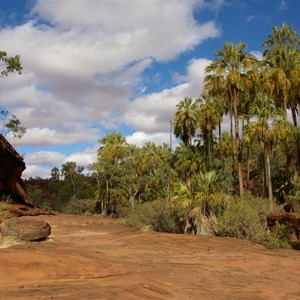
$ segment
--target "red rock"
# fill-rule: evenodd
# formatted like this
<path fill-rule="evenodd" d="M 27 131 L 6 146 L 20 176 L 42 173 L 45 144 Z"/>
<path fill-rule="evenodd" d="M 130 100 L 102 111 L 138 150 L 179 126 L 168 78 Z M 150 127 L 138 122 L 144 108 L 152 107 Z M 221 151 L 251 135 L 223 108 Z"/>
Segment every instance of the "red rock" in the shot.
<path fill-rule="evenodd" d="M 50 235 L 51 231 L 50 225 L 46 222 L 42 220 L 27 219 L 19 218 L 10 218 L 5 220 L 0 224 L 0 228 L 2 236 L 13 236 L 21 240 L 26 241 L 38 241 L 42 240 L 46 238 Z"/>
<path fill-rule="evenodd" d="M 29 206 L 33 206 L 33 201 L 29 196 L 27 192 L 23 181 L 21 178 L 22 173 L 26 168 L 25 164 L 22 157 L 18 153 L 13 147 L 5 138 L 1 133 L 0 135 L 0 195 L 10 195 L 14 202 L 24 204 Z"/>

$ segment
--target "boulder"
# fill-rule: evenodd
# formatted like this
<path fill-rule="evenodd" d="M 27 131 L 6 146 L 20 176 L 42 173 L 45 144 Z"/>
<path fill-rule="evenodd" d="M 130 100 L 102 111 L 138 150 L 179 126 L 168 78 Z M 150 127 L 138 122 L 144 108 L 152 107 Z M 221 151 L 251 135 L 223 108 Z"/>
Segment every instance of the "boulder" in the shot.
<path fill-rule="evenodd" d="M 2 237 L 8 236 L 12 236 L 16 238 L 21 240 L 30 242 L 35 241 L 40 241 L 45 239 L 49 236 L 51 232 L 51 228 L 49 224 L 43 220 L 33 219 L 25 219 L 21 217 L 19 218 L 11 218 L 3 220 L 0 225 L 0 229 Z"/>

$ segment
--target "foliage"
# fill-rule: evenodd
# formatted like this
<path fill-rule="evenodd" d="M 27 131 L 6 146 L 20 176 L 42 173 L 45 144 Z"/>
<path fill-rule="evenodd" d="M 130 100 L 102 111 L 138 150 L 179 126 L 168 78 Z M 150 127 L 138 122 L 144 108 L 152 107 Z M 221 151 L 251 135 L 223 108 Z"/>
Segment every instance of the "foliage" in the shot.
<path fill-rule="evenodd" d="M 8 206 L 11 201 L 10 197 L 8 196 L 2 195 L 0 198 L 0 219 L 5 219 L 7 217 L 8 213 Z"/>
<path fill-rule="evenodd" d="M 9 57 L 5 51 L 0 51 L 0 65 L 2 69 L 0 71 L 0 77 L 8 76 L 9 73 L 11 73 L 15 72 L 19 74 L 21 74 L 22 70 L 21 62 L 20 60 L 20 56 L 18 55 Z"/>
<path fill-rule="evenodd" d="M 2 224 L 3 229 L 5 225 L 5 229 L 6 235 L 4 236 L 1 235 L 1 229 L 0 232 L 0 249 L 5 248 L 7 248 L 24 242 L 21 240 L 22 232 L 16 228 L 16 223 L 15 218 L 12 218 L 8 219 L 9 210 L 8 209 L 8 205 L 10 204 L 11 200 L 10 196 L 1 196 L 0 199 L 0 220 Z"/>
<path fill-rule="evenodd" d="M 195 104 L 191 98 L 186 97 L 185 99 L 180 102 L 177 106 L 177 110 L 175 115 L 175 119 L 173 129 L 174 127 L 174 133 L 176 137 L 180 137 L 185 146 L 191 145 L 192 139 L 192 138 L 195 134 L 196 129 L 195 108 Z"/>
<path fill-rule="evenodd" d="M 266 223 L 266 217 L 268 213 L 268 203 L 262 199 L 252 197 L 248 195 L 246 198 L 235 198 L 228 206 L 221 218 L 218 219 L 218 234 L 222 236 L 226 236 L 249 240 L 250 241 L 261 244 L 269 248 L 274 248 L 289 247 L 287 241 L 279 239 L 283 236 L 276 236 L 270 232 L 268 230 Z"/>
<path fill-rule="evenodd" d="M 0 113 L 1 117 L 0 118 L 2 122 L 2 134 L 5 136 L 11 132 L 13 136 L 13 139 L 21 139 L 24 135 L 26 132 L 26 128 L 22 126 L 20 121 L 15 115 L 11 115 L 11 117 L 9 113 L 7 110 L 2 110 Z"/>
<path fill-rule="evenodd" d="M 149 230 L 165 232 L 179 232 L 180 229 L 175 219 L 174 215 L 171 214 L 168 208 L 166 201 L 162 200 L 155 200 L 153 201 L 144 203 L 136 206 L 135 210 L 129 214 L 126 218 L 127 224 L 128 224 L 141 230 Z"/>
<path fill-rule="evenodd" d="M 93 199 L 71 199 L 66 206 L 64 210 L 64 213 L 71 214 L 79 215 L 84 214 L 95 214 L 100 212 L 97 212 L 97 200 Z"/>

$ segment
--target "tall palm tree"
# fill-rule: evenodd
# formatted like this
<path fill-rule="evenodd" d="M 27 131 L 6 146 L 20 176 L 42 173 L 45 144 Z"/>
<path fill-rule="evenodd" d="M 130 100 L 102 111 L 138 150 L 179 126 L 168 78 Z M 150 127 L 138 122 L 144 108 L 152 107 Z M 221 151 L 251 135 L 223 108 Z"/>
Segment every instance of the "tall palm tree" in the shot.
<path fill-rule="evenodd" d="M 275 81 L 276 89 L 282 101 L 282 105 L 285 111 L 289 108 L 291 109 L 294 115 L 296 115 L 296 110 L 295 103 L 297 106 L 294 96 L 298 96 L 294 94 L 295 90 L 298 90 L 297 94 L 299 95 L 299 87 L 300 65 L 300 50 L 299 52 L 300 40 L 297 31 L 293 30 L 290 24 L 283 23 L 280 29 L 277 25 L 272 27 L 272 34 L 268 35 L 262 46 L 265 50 L 263 54 L 264 59 L 271 67 L 275 69 Z M 296 120 L 293 115 L 294 122 L 295 124 Z M 294 89 L 295 85 L 298 89 Z"/>
<path fill-rule="evenodd" d="M 289 109 L 291 109 L 294 126 L 298 127 L 297 116 L 298 113 L 300 123 L 300 52 L 299 48 L 300 44 L 300 38 L 296 30 L 293 30 L 290 24 L 283 23 L 281 27 L 275 26 L 272 27 L 272 33 L 268 35 L 262 46 L 265 50 L 263 56 L 267 64 L 271 67 L 269 73 L 270 80 L 266 87 L 272 87 L 274 94 L 280 101 L 279 106 L 284 108 L 285 112 Z M 300 144 L 296 141 L 295 147 L 296 163 L 296 167 L 300 173 Z"/>
<path fill-rule="evenodd" d="M 229 112 L 232 120 L 233 115 L 236 148 L 238 149 L 237 157 L 238 155 L 238 168 L 239 190 L 240 196 L 243 192 L 242 156 L 242 148 L 239 130 L 238 108 L 242 101 L 244 92 L 248 89 L 251 82 L 247 77 L 247 72 L 256 60 L 252 55 L 246 53 L 245 48 L 246 48 L 246 44 L 242 42 L 236 44 L 225 42 L 223 51 L 219 49 L 215 51 L 219 58 L 214 60 L 206 69 L 206 73 L 207 75 L 205 80 L 207 89 L 215 92 L 219 90 L 221 94 L 226 93 L 226 98 L 228 102 Z M 232 128 L 231 124 L 231 133 L 233 136 Z M 231 149 L 234 149 L 233 145 Z"/>
<path fill-rule="evenodd" d="M 176 105 L 177 109 L 176 113 L 175 114 L 175 120 L 173 128 L 175 136 L 180 138 L 183 142 L 185 146 L 190 145 L 192 140 L 192 138 L 195 134 L 196 128 L 196 122 L 194 114 L 194 103 L 192 99 L 187 97 L 185 97 L 185 99 L 180 102 L 180 103 Z"/>
<path fill-rule="evenodd" d="M 222 117 L 221 113 L 218 109 L 218 102 L 216 102 L 214 98 L 204 94 L 202 94 L 202 99 L 196 100 L 195 104 L 197 105 L 196 108 L 195 115 L 197 123 L 201 130 L 203 135 L 205 145 L 205 149 L 207 160 L 207 170 L 210 170 L 212 162 L 212 148 L 213 130 L 215 130 L 217 125 L 221 123 Z"/>
<path fill-rule="evenodd" d="M 271 176 L 270 157 L 272 153 L 273 148 L 280 139 L 284 139 L 289 130 L 289 126 L 285 118 L 284 111 L 281 109 L 276 107 L 274 100 L 269 95 L 265 94 L 260 94 L 250 106 L 249 111 L 251 115 L 255 116 L 255 120 L 249 122 L 246 127 L 243 139 L 247 144 L 254 141 L 258 142 L 259 145 L 264 158 L 266 179 L 266 183 L 268 190 L 268 194 L 270 202 L 270 210 L 274 209 L 273 208 L 273 197 Z"/>

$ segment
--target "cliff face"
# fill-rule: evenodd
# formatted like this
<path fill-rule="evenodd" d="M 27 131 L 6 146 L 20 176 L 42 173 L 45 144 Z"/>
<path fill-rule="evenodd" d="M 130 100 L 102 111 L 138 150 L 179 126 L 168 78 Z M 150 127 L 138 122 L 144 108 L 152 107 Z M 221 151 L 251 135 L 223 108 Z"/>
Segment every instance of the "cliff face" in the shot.
<path fill-rule="evenodd" d="M 26 168 L 25 164 L 22 157 L 18 153 L 14 148 L 5 138 L 1 133 L 0 136 L 0 196 L 5 195 L 10 195 L 10 196 L 14 202 L 27 205 L 28 206 L 33 206 L 33 203 L 27 192 L 23 181 L 21 178 L 22 173 Z"/>

